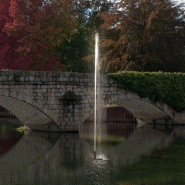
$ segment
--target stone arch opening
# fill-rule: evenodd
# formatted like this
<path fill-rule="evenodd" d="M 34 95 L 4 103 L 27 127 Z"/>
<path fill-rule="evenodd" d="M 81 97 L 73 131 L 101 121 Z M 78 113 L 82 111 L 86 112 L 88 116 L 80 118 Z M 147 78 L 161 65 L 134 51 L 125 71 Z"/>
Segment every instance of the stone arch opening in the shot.
<path fill-rule="evenodd" d="M 154 119 L 155 120 L 162 123 L 167 116 L 168 118 L 168 115 L 160 108 L 150 102 L 148 102 L 143 99 L 126 98 L 118 101 L 115 101 L 120 105 L 125 108 L 129 111 L 138 119 L 145 123 L 153 123 Z"/>
<path fill-rule="evenodd" d="M 118 104 L 114 103 L 111 103 L 104 106 L 104 116 L 107 116 L 103 119 L 107 122 L 121 123 L 130 122 L 134 122 L 135 120 L 135 119 L 131 112 L 130 112 L 125 108 Z"/>
<path fill-rule="evenodd" d="M 0 106 L 0 118 L 16 118 L 16 116 L 6 109 L 4 107 Z"/>
<path fill-rule="evenodd" d="M 0 96 L 0 106 L 2 106 L 2 107 L 10 112 L 23 123 L 23 124 L 29 126 L 27 127 L 33 126 L 35 125 L 36 127 L 40 125 L 46 125 L 52 122 L 53 122 L 50 118 L 41 111 L 28 103 L 21 100 L 19 100 L 15 98 L 3 96 Z"/>
<path fill-rule="evenodd" d="M 0 106 L 0 125 L 3 124 L 11 124 L 15 126 L 15 127 L 18 126 L 16 127 L 23 125 L 23 124 L 13 113 L 2 106 Z"/>
<path fill-rule="evenodd" d="M 138 95 L 134 93 L 132 94 L 131 92 L 129 93 L 122 92 L 115 95 L 111 96 L 110 96 L 106 99 L 102 100 L 101 105 L 103 107 L 110 104 L 114 104 L 119 105 L 119 106 L 124 108 L 134 116 L 139 125 L 140 126 L 147 123 L 152 124 L 165 124 L 166 119 L 168 119 L 172 120 L 171 112 L 172 112 L 170 108 L 169 109 L 165 108 L 168 106 L 166 104 L 157 102 L 155 103 L 151 101 L 147 98 L 142 98 L 138 96 Z M 87 113 L 86 111 L 83 117 L 83 121 L 81 123 L 85 121 L 91 114 L 91 118 L 94 113 L 94 111 L 92 107 Z"/>
<path fill-rule="evenodd" d="M 104 104 L 103 103 L 99 106 L 101 106 L 100 110 L 98 110 L 98 115 L 99 113 L 102 114 L 98 117 L 97 118 L 97 132 L 101 132 L 101 134 L 115 134 L 119 135 L 119 134 L 127 136 L 129 136 L 130 133 L 134 131 L 136 126 L 136 122 L 135 118 L 133 114 L 127 110 L 122 106 L 116 103 Z M 89 109 L 89 112 L 86 113 L 84 117 L 84 122 L 81 122 L 80 129 L 83 128 L 83 132 L 89 133 L 93 133 L 94 128 L 93 123 L 94 125 L 94 111 L 91 110 L 93 109 Z"/>
<path fill-rule="evenodd" d="M 137 126 L 141 126 L 145 124 L 152 124 L 154 129 L 158 127 L 163 129 L 165 125 L 165 130 L 169 130 L 170 125 L 174 123 L 174 116 L 173 118 L 174 111 L 164 103 L 162 102 L 154 102 L 150 100 L 147 98 L 142 98 L 137 95 L 137 94 L 130 92 L 128 93 L 119 94 L 118 96 L 114 96 L 108 99 L 107 102 L 110 103 L 114 102 L 125 108 L 134 115 L 135 119 L 136 117 Z"/>
<path fill-rule="evenodd" d="M 108 133 L 114 133 L 118 134 L 125 135 L 125 137 L 127 137 L 135 130 L 136 126 L 136 120 L 133 114 L 125 108 L 122 106 L 116 103 L 109 103 L 111 104 L 106 104 L 104 107 L 104 121 L 107 123 L 108 127 Z"/>

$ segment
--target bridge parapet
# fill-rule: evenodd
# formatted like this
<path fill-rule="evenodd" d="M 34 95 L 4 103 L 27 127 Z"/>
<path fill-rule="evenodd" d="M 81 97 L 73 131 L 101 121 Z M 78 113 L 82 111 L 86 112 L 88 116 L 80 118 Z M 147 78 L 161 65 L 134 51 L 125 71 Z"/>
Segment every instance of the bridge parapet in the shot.
<path fill-rule="evenodd" d="M 94 75 L 90 73 L 81 73 L 55 72 L 34 71 L 2 71 L 1 69 L 0 74 L 0 85 L 46 85 L 44 84 L 51 85 L 83 85 L 94 86 Z M 99 80 L 101 85 L 106 86 L 116 86 L 116 85 L 111 78 L 106 75 L 100 75 L 100 79 L 97 80 Z"/>

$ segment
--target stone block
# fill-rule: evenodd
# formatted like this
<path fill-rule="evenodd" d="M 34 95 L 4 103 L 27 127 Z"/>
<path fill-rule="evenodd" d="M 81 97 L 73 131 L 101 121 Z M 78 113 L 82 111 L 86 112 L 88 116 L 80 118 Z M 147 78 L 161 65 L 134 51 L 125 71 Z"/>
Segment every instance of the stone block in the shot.
<path fill-rule="evenodd" d="M 55 99 L 55 97 L 53 96 L 48 96 L 48 101 L 54 101 Z"/>
<path fill-rule="evenodd" d="M 41 92 L 46 93 L 48 89 L 46 88 L 41 90 L 43 91 Z"/>
<path fill-rule="evenodd" d="M 53 89 L 51 88 L 56 88 L 56 86 L 54 85 L 48 85 L 48 88 Z"/>
<path fill-rule="evenodd" d="M 66 92 L 64 87 L 63 87 L 59 89 L 58 92 L 63 93 L 65 93 Z"/>
<path fill-rule="evenodd" d="M 26 97 L 26 102 L 31 104 L 32 102 L 32 98 L 30 97 Z"/>
<path fill-rule="evenodd" d="M 44 100 L 44 98 L 43 93 L 38 93 L 38 99 L 40 100 Z"/>
<path fill-rule="evenodd" d="M 11 90 L 9 96 L 13 97 L 11 96 L 13 96 L 13 92 Z M 1 91 L 0 89 L 0 93 L 1 95 Z"/>
<path fill-rule="evenodd" d="M 10 95 L 9 90 L 5 90 L 4 93 L 5 96 L 9 96 Z"/>
<path fill-rule="evenodd" d="M 44 93 L 44 96 L 54 97 L 55 95 L 55 93 Z"/>
<path fill-rule="evenodd" d="M 116 91 L 112 91 L 111 93 L 112 95 L 116 95 L 118 93 Z"/>
<path fill-rule="evenodd" d="M 84 99 L 86 100 L 82 100 L 83 105 L 84 104 L 88 104 L 88 102 L 89 104 L 88 99 Z"/>
<path fill-rule="evenodd" d="M 56 105 L 54 104 L 50 104 L 49 106 L 49 110 L 56 110 Z"/>
<path fill-rule="evenodd" d="M 31 81 L 35 81 L 35 77 L 33 76 L 29 76 L 29 80 Z"/>
<path fill-rule="evenodd" d="M 38 88 L 36 89 L 34 89 L 33 92 L 37 92 L 40 93 L 38 94 L 43 93 L 42 89 Z"/>
<path fill-rule="evenodd" d="M 35 81 L 39 82 L 40 80 L 41 82 L 41 77 L 40 76 L 36 76 L 35 79 Z"/>
<path fill-rule="evenodd" d="M 34 94 L 35 93 L 38 93 L 38 89 L 33 89 Z"/>
<path fill-rule="evenodd" d="M 8 81 L 8 76 L 3 76 L 2 79 L 2 81 Z"/>
<path fill-rule="evenodd" d="M 58 92 L 57 89 L 52 89 L 52 93 L 54 93 Z"/>
<path fill-rule="evenodd" d="M 38 93 L 37 92 L 33 92 L 32 95 L 32 97 L 34 97 L 38 96 Z"/>
<path fill-rule="evenodd" d="M 25 81 L 24 77 L 20 77 L 20 81 L 23 82 Z"/>
<path fill-rule="evenodd" d="M 13 80 L 14 76 L 12 75 L 8 77 L 8 80 Z"/>
<path fill-rule="evenodd" d="M 40 89 L 44 89 L 45 87 L 45 85 L 40 85 Z"/>
<path fill-rule="evenodd" d="M 52 91 L 52 89 L 48 89 L 50 88 L 47 89 L 48 93 L 51 93 Z"/>
<path fill-rule="evenodd" d="M 121 94 L 121 99 L 123 99 L 127 98 L 127 94 Z"/>
<path fill-rule="evenodd" d="M 62 85 L 57 85 L 58 90 L 59 89 L 62 88 Z"/>
<path fill-rule="evenodd" d="M 54 93 L 55 98 L 56 96 L 59 97 L 62 95 L 59 93 Z"/>

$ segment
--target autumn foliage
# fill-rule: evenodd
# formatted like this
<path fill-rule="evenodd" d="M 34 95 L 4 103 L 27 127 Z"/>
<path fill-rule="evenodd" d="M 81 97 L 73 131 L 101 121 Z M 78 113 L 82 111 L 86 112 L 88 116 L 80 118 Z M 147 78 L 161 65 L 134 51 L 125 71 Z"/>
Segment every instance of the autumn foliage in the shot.
<path fill-rule="evenodd" d="M 3 1 L 0 6 L 0 18 L 1 22 L 0 29 L 0 40 L 1 44 L 0 55 L 0 68 L 3 69 L 3 68 L 25 70 L 53 70 L 58 69 L 63 70 L 63 65 L 60 64 L 60 60 L 54 48 L 58 45 L 74 30 L 75 26 L 75 21 L 72 4 L 71 0 L 53 0 L 49 1 L 39 0 L 8 0 L 10 1 L 4 0 Z"/>
<path fill-rule="evenodd" d="M 102 68 L 108 72 L 115 72 L 123 70 L 153 71 L 185 71 L 185 30 L 185 8 L 183 4 L 177 6 L 169 0 L 121 0 L 111 9 L 113 10 L 105 12 L 101 15 L 104 21 L 102 28 L 104 32 L 104 37 L 102 40 L 103 53 L 102 51 Z"/>
<path fill-rule="evenodd" d="M 101 43 L 101 63 L 102 71 L 107 72 L 115 72 L 123 70 L 152 71 L 165 71 L 172 72 L 185 71 L 185 4 L 177 5 L 170 0 L 118 0 L 120 1 L 98 0 L 85 1 L 83 0 L 0 0 L 0 69 L 27 70 L 65 70 L 73 72 L 88 72 L 93 71 L 94 39 L 94 33 L 99 32 Z"/>
<path fill-rule="evenodd" d="M 1 0 L 0 11 L 0 69 L 6 68 L 15 69 L 13 66 L 17 64 L 15 63 L 19 63 L 18 58 L 19 58 L 19 54 L 16 52 L 15 51 L 15 44 L 17 40 L 15 37 L 8 36 L 8 34 L 7 33 L 3 31 L 4 27 L 6 24 L 10 19 L 9 12 L 10 0 Z"/>

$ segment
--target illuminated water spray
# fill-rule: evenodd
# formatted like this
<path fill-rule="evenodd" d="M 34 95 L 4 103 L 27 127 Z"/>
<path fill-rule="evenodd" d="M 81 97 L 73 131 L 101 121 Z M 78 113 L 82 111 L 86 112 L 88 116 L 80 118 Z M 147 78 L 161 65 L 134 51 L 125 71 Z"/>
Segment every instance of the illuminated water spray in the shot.
<path fill-rule="evenodd" d="M 99 54 L 98 52 L 99 48 L 98 49 L 99 37 L 97 33 L 95 35 L 95 67 L 94 80 L 95 78 L 94 83 L 94 94 L 95 92 L 94 97 L 95 97 L 94 104 L 94 156 L 96 159 L 96 144 L 97 130 L 96 128 L 97 124 L 97 69 Z"/>

